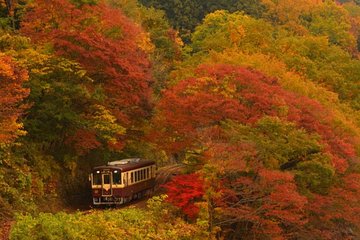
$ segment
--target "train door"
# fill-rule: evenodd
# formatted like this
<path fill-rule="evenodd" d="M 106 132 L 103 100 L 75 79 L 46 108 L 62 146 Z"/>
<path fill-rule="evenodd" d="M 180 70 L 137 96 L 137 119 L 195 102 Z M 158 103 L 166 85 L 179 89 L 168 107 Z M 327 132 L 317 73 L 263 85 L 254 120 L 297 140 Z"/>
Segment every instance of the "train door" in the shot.
<path fill-rule="evenodd" d="M 109 173 L 103 173 L 102 176 L 102 195 L 105 196 L 111 196 L 112 194 L 111 177 L 111 173 L 107 172 Z"/>
<path fill-rule="evenodd" d="M 127 186 L 128 186 L 129 182 L 129 179 L 128 172 L 125 173 L 124 182 L 125 180 L 124 185 Z"/>

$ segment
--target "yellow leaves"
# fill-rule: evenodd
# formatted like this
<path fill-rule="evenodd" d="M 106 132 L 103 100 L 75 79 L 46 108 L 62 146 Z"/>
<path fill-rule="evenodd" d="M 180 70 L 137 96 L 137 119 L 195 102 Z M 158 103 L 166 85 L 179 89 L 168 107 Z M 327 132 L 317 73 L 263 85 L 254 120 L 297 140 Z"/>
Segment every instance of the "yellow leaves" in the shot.
<path fill-rule="evenodd" d="M 214 82 L 214 80 L 212 78 L 208 77 L 199 77 L 194 85 L 191 85 L 187 87 L 186 91 L 183 92 L 186 94 L 191 95 L 197 93 L 200 88 L 201 90 L 202 85 L 205 85 L 209 83 Z"/>
<path fill-rule="evenodd" d="M 259 51 L 259 49 L 265 49 L 269 47 L 273 38 L 274 27 L 262 20 L 252 18 L 240 12 L 236 12 L 231 14 L 225 11 L 217 11 L 207 15 L 203 24 L 197 27 L 192 39 L 194 44 L 192 44 L 194 52 L 208 52 L 215 51 L 219 52 L 231 48 L 246 50 L 246 51 L 253 52 Z"/>
<path fill-rule="evenodd" d="M 290 90 L 299 94 L 311 97 L 316 99 L 323 103 L 328 102 L 338 102 L 337 95 L 318 86 L 313 83 L 297 73 L 288 70 L 286 64 L 279 60 L 274 57 L 267 55 L 259 53 L 253 54 L 248 54 L 230 49 L 220 53 L 212 52 L 209 57 L 209 58 L 204 61 L 209 64 L 214 63 L 223 63 L 249 67 L 260 71 L 269 76 L 276 77 L 284 88 Z"/>
<path fill-rule="evenodd" d="M 11 121 L 2 122 L 0 117 L 0 144 L 5 143 L 11 143 L 15 138 L 19 136 L 23 136 L 27 134 L 28 133 L 24 130 L 23 129 L 23 124 L 21 123 L 16 122 L 16 119 L 12 119 Z"/>
<path fill-rule="evenodd" d="M 125 128 L 118 124 L 116 118 L 112 115 L 110 111 L 103 106 L 101 105 L 94 105 L 92 108 L 92 113 L 86 118 L 89 120 L 89 124 L 91 128 L 96 130 L 102 138 L 114 143 L 117 142 L 116 136 L 124 134 L 127 130 Z"/>
<path fill-rule="evenodd" d="M 53 57 L 50 55 L 44 54 L 39 51 L 34 49 L 27 46 L 29 42 L 28 38 L 17 36 L 12 36 L 8 34 L 0 36 L 0 46 L 6 46 L 7 48 L 6 55 L 11 56 L 17 63 L 17 65 L 30 70 L 33 74 L 44 74 L 48 73 L 48 68 L 44 65 Z"/>
<path fill-rule="evenodd" d="M 184 45 L 184 43 L 179 35 L 179 33 L 177 30 L 174 35 L 175 35 L 174 40 L 175 44 L 178 46 L 183 47 Z"/>
<path fill-rule="evenodd" d="M 233 98 L 233 97 L 237 90 L 235 84 L 231 84 L 229 80 L 230 80 L 230 77 L 225 77 L 221 85 L 214 88 L 213 91 L 213 92 L 217 92 L 224 96 L 226 98 Z"/>
<path fill-rule="evenodd" d="M 234 94 L 236 91 L 236 87 L 235 85 L 230 83 L 229 78 L 229 77 L 224 78 L 222 83 L 223 84 L 219 85 L 215 78 L 209 77 L 197 77 L 196 79 L 196 83 L 187 87 L 187 88 L 184 92 L 184 94 L 188 95 L 192 95 L 197 93 L 200 89 L 202 89 L 204 85 L 208 88 L 209 88 L 209 92 L 220 94 L 227 98 L 232 98 Z"/>
<path fill-rule="evenodd" d="M 151 41 L 150 37 L 150 33 L 146 32 L 141 32 L 139 36 L 138 37 L 137 41 L 137 45 L 140 49 L 149 54 L 153 52 L 155 48 L 154 44 Z"/>
<path fill-rule="evenodd" d="M 245 35 L 245 29 L 240 25 L 235 25 L 234 23 L 230 22 L 228 28 L 229 34 L 230 32 L 230 39 L 233 45 L 236 46 L 237 46 L 240 41 Z"/>

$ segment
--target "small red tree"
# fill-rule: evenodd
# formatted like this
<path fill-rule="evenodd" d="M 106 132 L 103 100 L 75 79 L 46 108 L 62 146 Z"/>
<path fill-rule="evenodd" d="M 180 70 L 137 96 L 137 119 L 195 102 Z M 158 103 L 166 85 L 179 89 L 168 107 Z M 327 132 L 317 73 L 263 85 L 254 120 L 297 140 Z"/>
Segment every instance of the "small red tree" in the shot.
<path fill-rule="evenodd" d="M 197 216 L 199 209 L 194 203 L 198 200 L 202 198 L 204 194 L 203 181 L 199 174 L 194 173 L 192 174 L 176 176 L 169 182 L 163 185 L 167 192 L 168 197 L 167 201 L 180 208 L 189 218 L 193 218 Z"/>

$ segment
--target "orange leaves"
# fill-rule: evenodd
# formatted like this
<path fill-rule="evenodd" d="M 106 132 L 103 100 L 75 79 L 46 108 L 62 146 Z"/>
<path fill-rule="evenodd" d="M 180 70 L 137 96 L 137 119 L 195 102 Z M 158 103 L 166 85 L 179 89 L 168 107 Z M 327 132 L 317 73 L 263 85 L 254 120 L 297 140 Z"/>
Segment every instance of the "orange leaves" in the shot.
<path fill-rule="evenodd" d="M 17 136 L 25 133 L 21 131 L 22 125 L 18 123 L 18 119 L 21 115 L 26 107 L 26 105 L 21 104 L 21 101 L 30 94 L 28 89 L 23 88 L 23 84 L 28 78 L 27 71 L 20 68 L 15 65 L 10 58 L 4 55 L 0 54 L 0 144 L 5 143 L 9 143 L 13 141 Z"/>

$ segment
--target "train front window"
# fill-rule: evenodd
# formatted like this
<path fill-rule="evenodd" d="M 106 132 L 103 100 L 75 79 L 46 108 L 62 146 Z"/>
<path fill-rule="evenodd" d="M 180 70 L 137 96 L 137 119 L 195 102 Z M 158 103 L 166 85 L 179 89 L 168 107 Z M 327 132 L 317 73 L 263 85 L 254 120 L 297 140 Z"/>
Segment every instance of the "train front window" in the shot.
<path fill-rule="evenodd" d="M 105 174 L 104 176 L 103 174 L 103 184 L 110 184 L 110 175 L 109 174 Z"/>
<path fill-rule="evenodd" d="M 116 170 L 113 172 L 113 183 L 116 184 L 121 184 L 121 178 L 120 171 Z"/>
<path fill-rule="evenodd" d="M 93 173 L 93 185 L 101 185 L 101 175 L 100 171 L 95 171 L 97 172 Z"/>

